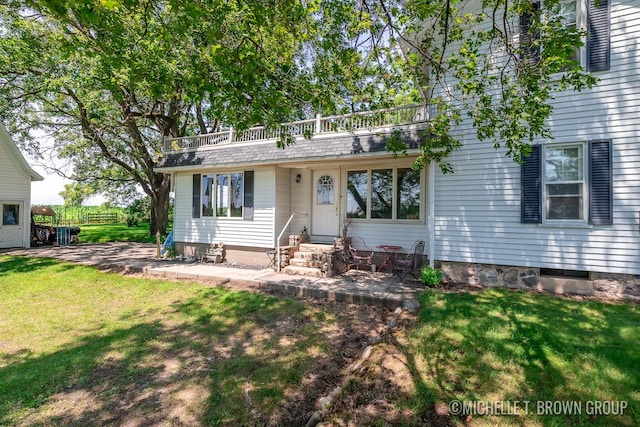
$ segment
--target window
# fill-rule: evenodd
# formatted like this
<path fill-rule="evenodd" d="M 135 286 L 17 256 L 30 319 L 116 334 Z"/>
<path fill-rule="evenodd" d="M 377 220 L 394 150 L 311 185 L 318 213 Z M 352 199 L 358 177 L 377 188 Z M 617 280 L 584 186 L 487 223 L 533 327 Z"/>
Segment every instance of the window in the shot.
<path fill-rule="evenodd" d="M 544 178 L 544 190 L 546 205 L 545 218 L 549 220 L 584 220 L 585 186 L 584 177 L 585 161 L 582 144 L 563 146 L 553 146 L 545 147 Z"/>
<path fill-rule="evenodd" d="M 384 169 L 382 170 L 372 170 L 371 187 L 371 209 L 370 218 L 392 219 L 393 195 L 393 169 Z"/>
<path fill-rule="evenodd" d="M 209 217 L 213 216 L 213 209 L 214 187 L 214 175 L 202 175 L 202 216 L 205 217 Z"/>
<path fill-rule="evenodd" d="M 554 16 L 558 18 L 566 29 L 577 28 L 586 29 L 587 37 L 583 46 L 579 47 L 572 53 L 572 57 L 591 72 L 607 70 L 610 68 L 610 0 L 586 0 L 586 11 L 583 0 L 560 0 L 554 12 Z M 535 64 L 539 61 L 541 52 L 539 43 L 540 35 L 538 25 L 534 23 L 534 16 L 539 18 L 540 2 L 532 1 L 530 11 L 521 15 L 519 24 L 520 32 L 519 38 L 522 60 L 531 65 Z"/>
<path fill-rule="evenodd" d="M 421 193 L 421 172 L 406 168 L 386 168 L 388 169 L 356 170 L 347 172 L 347 195 L 346 212 L 347 218 L 360 219 L 375 219 L 416 220 L 420 219 Z"/>
<path fill-rule="evenodd" d="M 318 179 L 317 186 L 317 204 L 322 205 L 334 205 L 334 181 L 332 177 L 328 175 L 323 175 Z"/>
<path fill-rule="evenodd" d="M 243 186 L 243 173 L 231 173 L 229 174 L 216 174 L 216 216 L 221 217 L 242 217 L 242 211 L 244 199 Z"/>
<path fill-rule="evenodd" d="M 2 225 L 20 225 L 19 205 L 15 204 L 3 204 L 2 221 Z"/>
<path fill-rule="evenodd" d="M 581 221 L 594 225 L 613 225 L 613 199 L 612 144 L 611 140 L 595 140 L 585 144 L 557 144 L 545 146 L 535 145 L 531 147 L 531 155 L 525 159 L 521 167 L 521 223 L 561 223 Z"/>
<path fill-rule="evenodd" d="M 575 31 L 575 29 L 580 28 L 579 24 L 580 24 L 578 17 L 582 17 L 584 13 L 581 9 L 580 5 L 583 3 L 579 0 L 560 0 L 558 6 L 558 10 L 556 15 L 560 20 L 564 28 L 568 30 Z M 580 58 L 584 56 L 580 54 L 583 47 L 577 47 L 573 52 L 570 59 L 580 62 Z"/>
<path fill-rule="evenodd" d="M 368 177 L 368 171 L 351 171 L 347 173 L 347 218 L 367 218 L 367 199 Z"/>
<path fill-rule="evenodd" d="M 397 219 L 419 219 L 420 213 L 420 179 L 421 173 L 410 168 L 398 169 L 397 175 L 398 177 L 396 204 L 397 202 Z"/>
<path fill-rule="evenodd" d="M 193 197 L 193 218 L 206 217 L 221 217 L 253 219 L 253 171 L 241 172 L 210 174 L 197 174 L 193 175 L 194 192 Z"/>

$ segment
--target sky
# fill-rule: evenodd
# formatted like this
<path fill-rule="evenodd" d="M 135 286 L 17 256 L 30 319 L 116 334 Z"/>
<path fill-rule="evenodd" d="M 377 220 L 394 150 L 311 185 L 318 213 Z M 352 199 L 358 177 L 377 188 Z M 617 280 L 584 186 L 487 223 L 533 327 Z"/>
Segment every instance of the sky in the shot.
<path fill-rule="evenodd" d="M 47 172 L 44 167 L 39 165 L 25 154 L 25 158 L 33 170 L 39 174 L 45 179 L 42 181 L 35 181 L 31 183 L 31 205 L 63 205 L 64 199 L 58 194 L 64 191 L 64 185 L 73 182 L 54 173 Z M 97 205 L 101 204 L 106 200 L 101 196 L 93 196 L 82 204 L 86 206 Z"/>

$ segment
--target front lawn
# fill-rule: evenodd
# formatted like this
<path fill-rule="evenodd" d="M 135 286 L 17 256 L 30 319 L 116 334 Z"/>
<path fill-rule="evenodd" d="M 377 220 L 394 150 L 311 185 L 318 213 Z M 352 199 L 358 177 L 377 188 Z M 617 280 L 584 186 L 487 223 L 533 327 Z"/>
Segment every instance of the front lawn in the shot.
<path fill-rule="evenodd" d="M 336 423 L 372 424 L 443 425 L 506 425 L 559 426 L 568 425 L 631 426 L 640 425 L 640 309 L 631 303 L 608 303 L 501 289 L 478 292 L 447 293 L 435 290 L 424 293 L 421 298 L 422 309 L 416 324 L 408 327 L 406 333 L 395 333 L 377 346 L 366 370 L 352 379 L 350 386 L 330 417 Z"/>
<path fill-rule="evenodd" d="M 78 237 L 80 243 L 94 243 L 117 242 L 129 242 L 156 243 L 156 236 L 149 236 L 149 223 L 145 222 L 133 227 L 128 227 L 125 223 L 102 224 L 84 224 L 80 226 L 81 230 Z M 161 236 L 161 242 L 164 242 L 165 236 Z"/>
<path fill-rule="evenodd" d="M 631 303 L 607 303 L 504 290 L 465 293 L 429 290 L 421 296 L 422 309 L 418 317 L 401 316 L 396 327 L 370 348 L 369 356 L 348 379 L 345 375 L 389 318 L 387 310 L 274 297 L 188 282 L 176 282 L 121 276 L 54 260 L 0 256 L 0 425 L 120 425 L 124 424 L 229 425 L 304 425 L 314 411 L 317 400 L 343 385 L 323 418 L 324 425 L 516 425 L 520 426 L 575 425 L 640 425 L 640 309 Z"/>
<path fill-rule="evenodd" d="M 345 325 L 352 325 L 355 315 L 324 305 L 304 304 L 296 300 L 206 286 L 196 283 L 144 279 L 100 272 L 92 268 L 41 258 L 0 256 L 0 425 L 161 425 L 245 425 L 266 424 L 293 425 L 306 422 L 316 400 L 331 387 L 340 371 L 349 361 L 349 347 L 361 350 L 358 339 L 353 345 L 344 338 Z M 368 319 L 362 322 L 375 331 L 376 321 Z M 332 351 L 340 345 L 341 353 Z"/>

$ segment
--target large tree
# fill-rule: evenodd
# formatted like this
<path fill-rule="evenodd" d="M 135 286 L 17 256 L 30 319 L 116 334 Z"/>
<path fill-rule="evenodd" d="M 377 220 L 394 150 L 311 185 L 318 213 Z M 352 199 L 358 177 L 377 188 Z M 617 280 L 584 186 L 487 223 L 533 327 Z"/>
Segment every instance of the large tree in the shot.
<path fill-rule="evenodd" d="M 528 154 L 529 144 L 534 138 L 551 136 L 548 124 L 554 93 L 567 89 L 578 90 L 595 85 L 595 78 L 583 69 L 574 54 L 585 38 L 578 25 L 568 25 L 557 0 L 544 0 L 539 8 L 529 0 L 436 0 L 254 0 L 249 2 L 210 0 L 58 0 L 24 1 L 0 0 L 0 118 L 9 125 L 20 141 L 27 143 L 43 136 L 33 131 L 39 129 L 51 138 L 55 155 L 72 160 L 78 184 L 128 199 L 134 182 L 152 199 L 152 232 L 166 230 L 169 177 L 152 171 L 164 136 L 175 137 L 209 132 L 229 124 L 241 129 L 258 123 L 270 125 L 319 112 L 328 113 L 382 107 L 413 100 L 433 106 L 428 137 L 415 167 L 435 160 L 445 172 L 452 170 L 446 156 L 461 145 L 455 128 L 467 118 L 475 128 L 478 139 L 506 148 L 507 154 L 518 160 Z M 406 149 L 401 140 L 392 140 L 388 148 L 397 153 Z M 518 33 L 525 22 L 527 31 L 523 37 Z"/>
<path fill-rule="evenodd" d="M 54 155 L 73 162 L 73 178 L 78 185 L 104 192 L 114 200 L 131 198 L 132 185 L 139 186 L 152 200 L 152 233 L 166 231 L 170 184 L 168 176 L 154 172 L 153 166 L 161 152 L 162 137 L 176 137 L 218 130 L 224 124 L 241 128 L 257 124 L 271 124 L 301 116 L 310 108 L 330 109 L 338 98 L 331 93 L 331 85 L 322 85 L 309 71 L 317 52 L 310 48 L 309 38 L 324 39 L 318 15 L 332 16 L 312 2 L 305 4 L 295 0 L 220 1 L 216 0 L 117 0 L 103 1 L 81 0 L 5 1 L 0 2 L 0 118 L 9 125 L 17 139 L 38 154 L 44 151 L 44 140 Z M 322 42 L 326 51 L 344 48 L 339 41 L 328 38 Z M 337 62 L 348 64 L 351 59 L 347 51 Z"/>
<path fill-rule="evenodd" d="M 466 120 L 474 129 L 478 140 L 492 143 L 495 148 L 504 148 L 507 155 L 519 162 L 530 153 L 530 143 L 536 139 L 553 137 L 548 121 L 553 110 L 553 99 L 559 92 L 584 90 L 596 84 L 598 79 L 584 69 L 585 60 L 578 54 L 586 39 L 586 30 L 581 24 L 575 1 L 568 0 L 434 0 L 362 0 L 360 4 L 371 21 L 366 27 L 376 29 L 370 33 L 373 45 L 387 47 L 391 52 L 395 46 L 403 55 L 394 63 L 413 77 L 416 91 L 426 105 L 430 105 L 431 119 L 427 138 L 416 168 L 435 160 L 444 172 L 453 171 L 446 157 L 460 146 L 459 126 Z M 399 140 L 393 140 L 388 147 L 393 152 L 405 152 L 406 146 Z M 607 2 L 593 0 L 596 8 L 607 8 Z"/>

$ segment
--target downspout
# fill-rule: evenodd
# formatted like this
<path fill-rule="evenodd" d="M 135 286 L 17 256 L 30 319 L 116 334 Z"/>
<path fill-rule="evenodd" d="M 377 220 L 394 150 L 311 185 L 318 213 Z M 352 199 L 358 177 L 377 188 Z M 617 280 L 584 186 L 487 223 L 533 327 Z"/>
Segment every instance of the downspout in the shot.
<path fill-rule="evenodd" d="M 434 241 L 435 239 L 435 162 L 431 161 L 429 165 L 428 176 L 428 206 L 429 212 L 427 220 L 427 224 L 429 237 L 429 242 L 428 255 L 430 267 L 434 267 L 435 247 Z"/>

